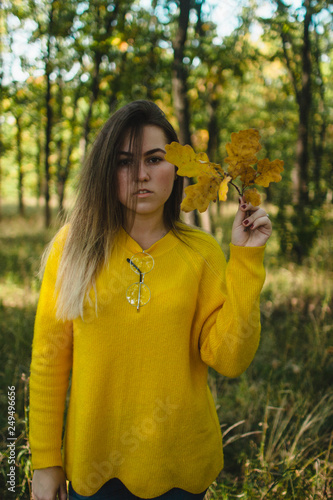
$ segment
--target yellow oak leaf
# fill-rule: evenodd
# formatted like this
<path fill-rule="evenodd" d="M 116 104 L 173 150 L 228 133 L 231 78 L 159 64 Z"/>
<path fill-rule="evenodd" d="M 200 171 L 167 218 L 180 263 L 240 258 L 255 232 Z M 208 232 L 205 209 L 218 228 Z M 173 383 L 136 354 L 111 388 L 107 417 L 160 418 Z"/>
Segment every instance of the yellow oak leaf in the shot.
<path fill-rule="evenodd" d="M 165 159 L 178 167 L 177 174 L 181 176 L 195 177 L 205 172 L 215 177 L 223 177 L 224 173 L 220 165 L 210 162 L 207 154 L 203 152 L 196 154 L 191 146 L 187 145 L 183 146 L 177 142 L 173 142 L 165 146 L 166 152 Z"/>
<path fill-rule="evenodd" d="M 229 164 L 227 173 L 222 169 L 221 165 L 210 162 L 206 153 L 195 153 L 192 147 L 188 145 L 183 146 L 176 142 L 166 145 L 166 152 L 165 159 L 178 167 L 178 176 L 198 177 L 198 182 L 185 188 L 186 196 L 183 201 L 181 207 L 183 211 L 188 212 L 195 209 L 204 212 L 211 201 L 216 201 L 217 195 L 222 202 L 226 200 L 230 181 L 239 177 L 242 185 L 240 189 L 233 183 L 240 194 L 244 192 L 245 200 L 254 206 L 258 206 L 261 202 L 261 196 L 256 188 L 246 189 L 250 186 L 257 184 L 266 187 L 272 182 L 280 182 L 284 163 L 281 159 L 270 162 L 267 158 L 259 161 L 256 155 L 261 149 L 259 132 L 255 129 L 247 129 L 231 135 L 231 142 L 226 145 L 228 156 L 224 161 Z"/>
<path fill-rule="evenodd" d="M 187 193 L 186 197 L 183 200 L 181 204 L 181 210 L 185 212 L 189 212 L 196 209 L 195 196 L 195 192 L 191 192 L 193 193 Z"/>
<path fill-rule="evenodd" d="M 251 165 L 248 165 L 243 167 L 242 171 L 240 173 L 240 179 L 244 186 L 249 186 L 255 183 L 256 181 L 257 172 L 256 171 Z"/>
<path fill-rule="evenodd" d="M 268 187 L 271 182 L 279 182 L 282 178 L 280 174 L 284 169 L 284 161 L 277 159 L 271 162 L 266 157 L 265 159 L 258 161 L 257 167 L 257 171 L 259 174 L 256 179 L 255 183 L 264 187 Z"/>
<path fill-rule="evenodd" d="M 249 163 L 250 162 L 239 159 L 233 161 L 229 160 L 226 157 L 225 161 L 227 161 L 227 159 L 229 163 L 228 170 L 228 174 L 233 178 L 231 179 L 236 179 L 241 173 L 249 164 Z"/>
<path fill-rule="evenodd" d="M 254 206 L 256 206 L 260 205 L 261 201 L 261 196 L 257 189 L 255 188 L 250 188 L 252 189 L 248 189 L 244 192 L 244 196 L 246 203 L 250 203 Z"/>
<path fill-rule="evenodd" d="M 260 136 L 258 130 L 254 129 L 249 129 L 231 134 L 231 143 L 226 143 L 226 148 L 228 156 L 224 161 L 229 164 L 228 173 L 235 179 L 245 167 L 257 163 L 256 153 L 262 148 L 259 142 Z"/>
<path fill-rule="evenodd" d="M 202 170 L 209 175 L 213 176 L 214 177 L 219 178 L 220 182 L 222 177 L 223 178 L 225 174 L 220 164 L 218 164 L 207 161 L 208 162 L 202 162 Z"/>
<path fill-rule="evenodd" d="M 220 178 L 214 178 L 206 174 L 198 176 L 198 183 L 185 187 L 185 192 L 186 196 L 182 202 L 181 209 L 186 212 L 196 209 L 201 213 L 205 211 L 208 207 L 210 201 L 216 201 L 217 197 L 218 188 L 220 183 Z"/>
<path fill-rule="evenodd" d="M 191 177 L 199 175 L 202 172 L 200 160 L 198 162 L 197 156 L 191 146 L 187 145 L 183 146 L 177 142 L 173 142 L 165 146 L 166 152 L 165 159 L 169 162 L 178 167 L 177 174 L 181 176 L 186 176 Z M 203 153 L 198 155 L 201 160 L 208 161 L 208 157 Z"/>
<path fill-rule="evenodd" d="M 226 201 L 227 197 L 228 189 L 229 188 L 228 183 L 233 179 L 231 178 L 233 177 L 226 175 L 222 181 L 219 187 L 218 196 L 219 194 L 219 200 L 222 201 Z"/>

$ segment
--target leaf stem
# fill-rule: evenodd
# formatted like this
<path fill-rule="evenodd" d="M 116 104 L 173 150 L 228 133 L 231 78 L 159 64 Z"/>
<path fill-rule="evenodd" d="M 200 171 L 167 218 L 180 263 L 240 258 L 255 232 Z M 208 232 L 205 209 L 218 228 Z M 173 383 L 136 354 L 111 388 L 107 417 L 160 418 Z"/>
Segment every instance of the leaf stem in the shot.
<path fill-rule="evenodd" d="M 240 190 L 236 184 L 235 184 L 231 181 L 228 183 L 233 186 L 238 192 L 241 197 L 242 195 L 242 194 Z"/>

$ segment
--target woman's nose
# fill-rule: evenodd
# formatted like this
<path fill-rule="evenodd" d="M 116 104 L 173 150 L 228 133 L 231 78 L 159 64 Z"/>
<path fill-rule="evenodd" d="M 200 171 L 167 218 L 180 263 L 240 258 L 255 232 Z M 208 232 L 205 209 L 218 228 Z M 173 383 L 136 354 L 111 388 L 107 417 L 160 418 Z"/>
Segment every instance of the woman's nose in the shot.
<path fill-rule="evenodd" d="M 138 180 L 142 182 L 142 181 L 146 181 L 150 179 L 148 169 L 144 162 L 142 162 L 144 161 L 140 162 L 138 173 Z"/>

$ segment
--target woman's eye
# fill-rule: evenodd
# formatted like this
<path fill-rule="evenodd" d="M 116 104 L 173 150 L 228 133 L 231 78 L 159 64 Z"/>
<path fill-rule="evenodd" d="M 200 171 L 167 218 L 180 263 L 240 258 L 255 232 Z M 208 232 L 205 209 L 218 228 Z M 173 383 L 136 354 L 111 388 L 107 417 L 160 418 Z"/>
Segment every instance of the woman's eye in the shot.
<path fill-rule="evenodd" d="M 151 157 L 148 159 L 148 163 L 153 164 L 157 164 L 162 161 L 162 158 L 158 157 Z"/>
<path fill-rule="evenodd" d="M 126 158 L 122 159 L 119 159 L 118 162 L 118 167 L 127 167 L 131 165 L 131 160 Z"/>

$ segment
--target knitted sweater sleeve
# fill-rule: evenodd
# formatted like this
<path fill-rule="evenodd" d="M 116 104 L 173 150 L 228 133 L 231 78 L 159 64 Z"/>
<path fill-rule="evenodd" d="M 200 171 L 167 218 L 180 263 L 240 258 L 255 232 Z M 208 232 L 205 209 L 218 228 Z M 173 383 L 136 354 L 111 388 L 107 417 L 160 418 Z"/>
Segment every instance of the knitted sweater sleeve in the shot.
<path fill-rule="evenodd" d="M 55 292 L 55 283 L 62 245 L 57 238 L 53 246 L 46 267 L 41 288 L 35 323 L 30 374 L 30 419 L 29 440 L 32 453 L 32 460 L 33 468 L 37 469 L 54 466 L 62 466 L 61 448 L 62 442 L 63 418 L 70 371 L 72 364 L 72 321 L 65 322 L 57 320 L 55 314 L 56 297 Z"/>
<path fill-rule="evenodd" d="M 251 362 L 259 345 L 260 333 L 260 294 L 265 278 L 265 271 L 263 265 L 264 247 L 245 247 L 235 246 L 230 244 L 230 258 L 227 266 L 222 252 L 216 253 L 211 265 L 207 266 L 201 281 L 201 292 L 198 299 L 198 317 L 200 328 L 200 354 L 203 361 L 223 375 L 234 378 L 244 372 Z"/>

